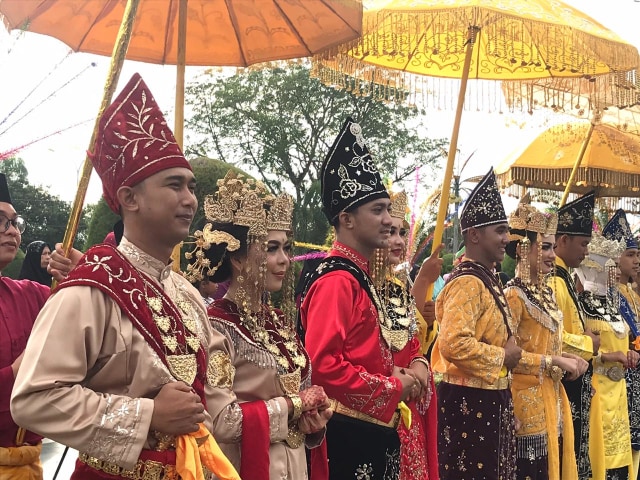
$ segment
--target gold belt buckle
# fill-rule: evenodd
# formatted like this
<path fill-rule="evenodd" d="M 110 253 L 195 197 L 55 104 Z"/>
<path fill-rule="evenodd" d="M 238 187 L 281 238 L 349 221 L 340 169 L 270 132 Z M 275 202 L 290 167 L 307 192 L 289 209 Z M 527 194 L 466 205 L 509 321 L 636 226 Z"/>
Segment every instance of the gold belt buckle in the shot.
<path fill-rule="evenodd" d="M 623 379 L 625 375 L 624 369 L 622 367 L 618 366 L 613 366 L 606 370 L 606 376 L 611 380 L 617 382 Z"/>

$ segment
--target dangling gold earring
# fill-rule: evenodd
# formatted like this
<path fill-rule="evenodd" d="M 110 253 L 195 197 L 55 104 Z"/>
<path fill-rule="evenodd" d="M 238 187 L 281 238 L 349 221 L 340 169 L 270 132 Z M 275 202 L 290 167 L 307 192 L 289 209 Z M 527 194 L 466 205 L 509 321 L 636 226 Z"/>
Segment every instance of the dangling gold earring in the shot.
<path fill-rule="evenodd" d="M 531 283 L 530 267 L 529 257 L 530 249 L 530 242 L 525 232 L 525 236 L 520 242 L 520 246 L 521 250 L 520 252 L 521 260 L 520 264 L 521 268 L 520 276 L 523 283 L 527 285 Z"/>

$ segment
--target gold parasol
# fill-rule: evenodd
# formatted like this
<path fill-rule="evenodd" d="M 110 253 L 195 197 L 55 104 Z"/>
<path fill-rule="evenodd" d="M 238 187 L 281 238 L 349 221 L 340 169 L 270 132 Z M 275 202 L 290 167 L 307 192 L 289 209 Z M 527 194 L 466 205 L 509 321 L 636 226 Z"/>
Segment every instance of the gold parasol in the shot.
<path fill-rule="evenodd" d="M 261 62 L 308 56 L 360 36 L 362 24 L 362 6 L 360 0 L 238 0 L 101 0 L 97 1 L 75 0 L 1 0 L 0 13 L 9 29 L 21 29 L 56 37 L 77 51 L 108 55 L 113 57 L 89 149 L 93 149 L 98 119 L 111 100 L 125 56 L 130 59 L 154 63 L 174 63 L 178 64 L 175 135 L 182 146 L 184 82 L 184 65 L 224 66 L 246 66 Z M 74 239 L 92 168 L 90 160 L 86 158 L 64 241 L 64 249 L 68 254 Z"/>
<path fill-rule="evenodd" d="M 530 144 L 506 159 L 496 167 L 496 174 L 500 188 L 507 188 L 514 184 L 529 187 L 561 191 L 566 189 L 575 161 L 581 150 L 588 131 L 593 131 L 584 151 L 582 163 L 577 171 L 571 192 L 582 194 L 595 189 L 598 197 L 640 197 L 640 124 L 636 123 L 632 112 L 627 112 L 625 122 L 617 124 L 606 123 L 594 124 L 586 122 L 575 122 L 552 127 L 541 134 Z M 640 121 L 640 110 L 636 113 Z"/>
<path fill-rule="evenodd" d="M 318 74 L 325 83 L 333 83 L 329 71 L 355 76 L 368 83 L 388 78 L 394 81 L 408 73 L 461 79 L 456 111 L 442 190 L 449 191 L 457 146 L 461 116 L 468 79 L 519 80 L 562 77 L 590 77 L 635 69 L 639 63 L 638 50 L 591 18 L 558 0 L 437 0 L 431 1 L 393 0 L 380 9 L 365 13 L 362 38 L 338 48 L 339 57 L 325 57 L 317 59 L 328 68 L 318 68 Z M 442 195 L 433 243 L 434 249 L 441 241 L 448 204 L 447 195 Z M 402 84 L 411 87 L 411 81 Z"/>
<path fill-rule="evenodd" d="M 525 104 L 530 113 L 539 106 L 550 107 L 553 111 L 560 112 L 583 118 L 591 117 L 591 124 L 585 132 L 581 147 L 578 151 L 568 177 L 560 204 L 564 205 L 577 180 L 578 172 L 597 124 L 604 123 L 623 132 L 629 132 L 638 135 L 638 116 L 640 116 L 640 80 L 634 70 L 605 77 L 594 77 L 587 80 L 582 79 L 578 82 L 566 83 L 561 79 L 556 79 L 525 82 L 516 87 L 508 85 L 503 86 L 508 102 Z"/>

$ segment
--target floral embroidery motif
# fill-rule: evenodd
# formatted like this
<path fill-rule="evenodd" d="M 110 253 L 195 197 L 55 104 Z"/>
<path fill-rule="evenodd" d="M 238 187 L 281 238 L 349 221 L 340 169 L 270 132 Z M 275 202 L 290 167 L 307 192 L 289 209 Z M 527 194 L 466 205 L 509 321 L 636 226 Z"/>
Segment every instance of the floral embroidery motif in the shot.
<path fill-rule="evenodd" d="M 235 369 L 228 354 L 222 351 L 214 351 L 209 359 L 207 370 L 207 382 L 210 386 L 218 388 L 225 388 L 229 389 L 232 387 L 235 374 Z"/>
<path fill-rule="evenodd" d="M 358 480 L 371 480 L 372 478 L 373 470 L 371 464 L 361 464 L 356 470 L 355 474 L 355 478 Z"/>
<path fill-rule="evenodd" d="M 140 399 L 135 399 L 124 397 L 115 397 L 107 395 L 104 410 L 100 420 L 100 424 L 86 451 L 90 455 L 111 463 L 120 464 L 123 459 L 124 453 L 129 449 L 125 446 L 132 444 L 136 435 L 136 429 L 140 421 Z M 122 448 L 114 449 L 114 445 L 118 445 Z"/>
<path fill-rule="evenodd" d="M 344 165 L 340 165 L 338 169 L 338 174 L 340 178 L 339 184 L 340 190 L 339 192 L 342 199 L 352 198 L 360 191 L 372 191 L 372 187 L 358 182 L 350 178 L 347 170 Z"/>

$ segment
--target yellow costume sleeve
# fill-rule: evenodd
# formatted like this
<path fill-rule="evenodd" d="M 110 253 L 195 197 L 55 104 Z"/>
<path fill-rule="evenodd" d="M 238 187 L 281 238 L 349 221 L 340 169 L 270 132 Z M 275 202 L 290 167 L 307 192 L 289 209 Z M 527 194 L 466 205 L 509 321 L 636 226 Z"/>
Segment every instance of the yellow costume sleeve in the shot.
<path fill-rule="evenodd" d="M 526 350 L 527 346 L 523 344 L 522 339 L 530 338 L 532 333 L 527 331 L 526 327 L 526 323 L 522 321 L 528 313 L 526 308 L 525 301 L 522 297 L 524 294 L 519 288 L 512 287 L 505 290 L 505 295 L 511 312 L 516 341 L 519 347 L 523 348 L 521 358 L 517 365 L 513 370 L 513 373 L 529 375 L 540 375 L 543 369 L 543 355 L 536 353 L 532 353 Z"/>
<path fill-rule="evenodd" d="M 466 275 L 457 278 L 446 285 L 436 301 L 436 317 L 440 323 L 440 329 L 434 353 L 436 364 L 441 357 L 443 364 L 439 371 L 435 366 L 434 370 L 444 373 L 478 378 L 493 384 L 499 377 L 504 361 L 504 346 L 507 340 L 507 331 L 503 317 L 492 295 L 482 281 L 474 276 Z"/>
<path fill-rule="evenodd" d="M 563 315 L 564 328 L 562 337 L 563 345 L 563 352 L 574 354 L 586 360 L 590 360 L 593 356 L 593 343 L 590 337 L 584 334 L 584 329 L 579 314 L 578 310 L 570 294 L 564 281 L 558 277 L 553 277 L 551 280 L 553 289 L 555 293 L 558 306 Z"/>

